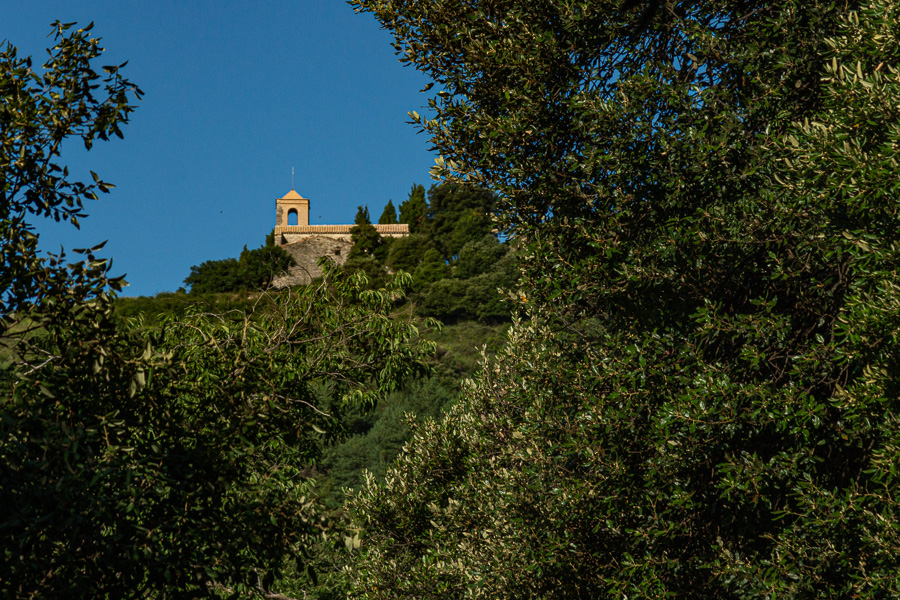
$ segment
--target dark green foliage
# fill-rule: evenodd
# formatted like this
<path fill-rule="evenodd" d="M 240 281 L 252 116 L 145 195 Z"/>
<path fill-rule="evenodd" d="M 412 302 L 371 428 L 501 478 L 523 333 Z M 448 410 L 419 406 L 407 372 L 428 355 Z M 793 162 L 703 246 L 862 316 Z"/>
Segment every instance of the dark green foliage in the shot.
<path fill-rule="evenodd" d="M 410 414 L 425 417 L 437 417 L 450 402 L 455 399 L 458 391 L 456 383 L 433 377 L 415 382 L 403 390 L 394 393 L 385 398 L 372 413 L 357 421 L 355 425 L 358 429 L 349 440 L 328 450 L 325 454 L 323 465 L 329 472 L 327 496 L 326 500 L 337 506 L 343 505 L 343 488 L 360 488 L 364 481 L 364 472 L 368 471 L 381 481 L 387 469 L 392 463 L 410 434 L 405 415 Z"/>
<path fill-rule="evenodd" d="M 345 569 L 355 556 L 347 548 L 358 542 L 361 533 L 342 510 L 346 485 L 357 489 L 364 484 L 367 471 L 375 481 L 382 481 L 386 470 L 411 434 L 407 421 L 414 415 L 418 418 L 438 416 L 456 400 L 461 378 L 470 376 L 475 372 L 483 349 L 488 357 L 502 347 L 505 326 L 488 326 L 467 322 L 447 327 L 427 329 L 421 333 L 422 337 L 438 345 L 437 354 L 431 362 L 433 375 L 411 382 L 393 393 L 372 410 L 345 414 L 343 421 L 350 438 L 325 451 L 322 463 L 317 468 L 317 494 L 326 504 L 335 508 L 333 526 L 326 538 L 316 541 L 304 562 L 316 568 L 316 583 L 304 571 L 287 564 L 283 579 L 271 587 L 292 598 L 345 598 L 349 583 Z M 403 319 L 409 317 L 395 313 L 394 318 Z"/>
<path fill-rule="evenodd" d="M 398 238 L 388 237 L 383 237 L 380 244 L 378 244 L 372 254 L 372 255 L 380 264 L 385 265 L 386 263 L 392 247 Z"/>
<path fill-rule="evenodd" d="M 451 268 L 441 256 L 438 250 L 432 248 L 426 251 L 421 262 L 414 272 L 414 286 L 419 289 L 426 285 L 451 276 Z"/>
<path fill-rule="evenodd" d="M 274 278 L 285 271 L 294 264 L 293 258 L 280 247 L 270 244 L 267 237 L 266 244 L 257 249 L 249 250 L 245 246 L 238 259 L 231 258 L 207 261 L 191 267 L 191 272 L 184 282 L 190 289 L 191 294 L 203 294 L 261 290 L 268 288 Z"/>
<path fill-rule="evenodd" d="M 486 322 L 509 320 L 510 306 L 497 289 L 513 287 L 517 274 L 511 274 L 512 260 L 499 264 L 509 249 L 492 234 L 492 213 L 497 200 L 494 194 L 478 187 L 453 184 L 434 185 L 428 192 L 431 204 L 426 203 L 424 186 L 413 185 L 408 200 L 401 205 L 401 218 L 416 223 L 408 237 L 382 239 L 374 228 L 366 224 L 368 210 L 360 206 L 356 216 L 357 224 L 352 230 L 355 244 L 350 256 L 353 260 L 344 265 L 347 271 L 357 268 L 355 258 L 372 257 L 393 271 L 403 270 L 414 274 L 414 286 L 417 302 L 424 314 L 452 322 L 462 319 L 476 319 Z M 477 275 L 486 275 L 473 282 L 439 281 L 448 278 L 467 279 Z M 375 276 L 374 264 L 364 263 L 370 277 Z M 461 263 L 460 254 L 467 246 L 466 257 Z"/>
<path fill-rule="evenodd" d="M 467 287 L 465 295 L 465 301 L 468 308 L 462 318 L 476 320 L 485 323 L 497 323 L 509 321 L 511 313 L 515 304 L 512 299 L 516 297 L 516 290 L 519 277 L 519 271 L 516 258 L 512 253 L 508 253 L 495 264 L 491 270 L 465 280 Z"/>
<path fill-rule="evenodd" d="M 417 304 L 417 310 L 424 315 L 429 315 L 439 319 L 445 323 L 454 323 L 469 316 L 466 311 L 470 308 L 467 304 L 467 282 L 440 275 L 439 270 L 437 275 L 430 275 L 436 271 L 427 271 L 428 263 L 417 269 L 414 278 L 414 283 L 421 287 L 415 297 Z"/>
<path fill-rule="evenodd" d="M 371 485 L 353 501 L 366 535 L 354 574 L 355 594 L 369 598 L 763 598 L 884 598 L 900 596 L 897 457 L 900 452 L 900 293 L 896 284 L 900 245 L 900 187 L 895 183 L 900 143 L 900 41 L 897 28 L 900 6 L 889 0 L 854 3 L 710 1 L 659 3 L 492 2 L 353 0 L 395 32 L 401 56 L 434 78 L 442 92 L 432 100 L 433 119 L 419 119 L 441 155 L 436 174 L 478 182 L 498 191 L 501 230 L 518 238 L 524 276 L 519 297 L 532 318 L 514 327 L 506 351 L 483 370 L 443 422 L 423 422 L 383 486 Z"/>
<path fill-rule="evenodd" d="M 108 336 L 115 345 L 106 359 L 75 354 L 68 338 L 49 326 L 46 350 L 58 352 L 61 358 L 42 369 L 41 392 L 23 378 L 14 390 L 15 403 L 5 415 L 3 438 L 19 442 L 5 454 L 11 464 L 31 463 L 30 468 L 6 472 L 3 505 L 20 507 L 3 522 L 26 559 L 13 561 L 3 580 L 20 587 L 39 580 L 42 591 L 63 590 L 69 595 L 87 595 L 88 590 L 103 590 L 121 598 L 150 588 L 204 594 L 208 581 L 255 588 L 254 569 L 277 570 L 291 547 L 308 544 L 328 525 L 311 499 L 312 487 L 302 472 L 316 461 L 323 443 L 333 442 L 341 432 L 340 415 L 346 408 L 371 405 L 378 391 L 389 391 L 401 379 L 415 372 L 420 356 L 400 339 L 414 332 L 407 324 L 385 318 L 400 288 L 363 293 L 358 281 L 343 280 L 336 273 L 319 287 L 308 286 L 257 301 L 252 313 L 214 314 L 194 309 L 148 336 L 143 352 L 123 333 Z M 81 417 L 53 418 L 72 411 Z"/>
<path fill-rule="evenodd" d="M 384 245 L 384 241 L 369 219 L 369 212 L 367 207 L 359 206 L 355 219 L 355 226 L 350 229 L 351 237 L 354 244 L 350 251 L 349 255 L 349 259 L 367 257 L 382 256 L 382 248 Z"/>
<path fill-rule="evenodd" d="M 518 274 L 515 258 L 512 254 L 506 254 L 497 262 L 491 265 L 489 271 L 464 279 L 451 278 L 438 280 L 427 285 L 415 297 L 420 315 L 433 317 L 447 323 L 453 323 L 464 320 L 475 320 L 485 323 L 496 323 L 508 321 L 510 317 L 511 305 L 509 297 L 516 285 Z"/>
<path fill-rule="evenodd" d="M 408 198 L 400 204 L 399 211 L 399 222 L 404 223 L 409 225 L 410 233 L 417 233 L 421 232 L 427 218 L 428 210 L 424 186 L 413 184 Z"/>
<path fill-rule="evenodd" d="M 367 206 L 358 206 L 357 212 L 354 218 L 354 222 L 356 226 L 365 225 L 371 225 L 371 221 L 368 208 Z"/>
<path fill-rule="evenodd" d="M 492 218 L 496 197 L 492 192 L 475 186 L 450 183 L 444 183 L 439 185 L 433 185 L 429 190 L 428 232 L 437 248 L 445 259 L 454 260 L 460 249 L 468 242 L 478 240 L 490 233 L 493 226 Z"/>
<path fill-rule="evenodd" d="M 266 244 L 258 249 L 248 250 L 245 245 L 239 257 L 240 274 L 243 281 L 244 289 L 263 290 L 268 288 L 275 277 L 283 273 L 295 264 L 293 258 L 280 246 Z"/>
<path fill-rule="evenodd" d="M 423 234 L 410 234 L 409 236 L 395 239 L 392 244 L 387 259 L 387 265 L 393 270 L 403 270 L 412 273 L 422 260 L 427 250 L 432 246 L 429 237 Z"/>
<path fill-rule="evenodd" d="M 282 578 L 273 582 L 271 588 L 279 591 L 269 597 L 284 599 L 323 600 L 346 600 L 349 587 L 349 581 L 344 570 L 346 565 L 352 558 L 353 539 L 355 534 L 358 545 L 358 531 L 351 530 L 349 520 L 345 514 L 335 510 L 332 517 L 333 526 L 331 531 L 313 540 L 309 548 L 300 556 L 286 560 Z"/>
<path fill-rule="evenodd" d="M 232 258 L 218 260 L 209 260 L 197 265 L 192 266 L 190 274 L 184 279 L 184 284 L 189 287 L 191 292 L 200 294 L 207 293 L 233 292 L 245 288 L 238 259 Z"/>
<path fill-rule="evenodd" d="M 382 215 L 379 217 L 378 224 L 397 224 L 398 222 L 397 212 L 391 200 L 389 200 L 383 211 Z"/>
<path fill-rule="evenodd" d="M 475 320 L 486 323 L 509 321 L 512 306 L 508 297 L 517 285 L 518 273 L 515 256 L 506 244 L 500 244 L 493 235 L 488 234 L 480 239 L 466 244 L 460 251 L 456 265 L 452 269 L 441 259 L 437 250 L 429 250 L 420 266 L 414 272 L 414 287 L 417 291 L 414 297 L 419 314 L 436 318 L 446 323 L 454 323 L 464 320 Z"/>
<path fill-rule="evenodd" d="M 387 280 L 388 274 L 385 268 L 375 257 L 363 255 L 359 255 L 355 256 L 351 255 L 341 268 L 348 273 L 360 272 L 364 274 L 366 279 L 365 287 L 372 288 L 383 287 L 385 281 Z"/>
<path fill-rule="evenodd" d="M 502 326 L 490 326 L 469 322 L 423 331 L 424 338 L 437 344 L 437 354 L 431 363 L 433 374 L 428 377 L 414 381 L 394 392 L 369 412 L 348 414 L 344 419 L 344 426 L 351 437 L 326 450 L 322 466 L 325 472 L 319 477 L 319 490 L 334 507 L 343 504 L 343 488 L 350 487 L 359 488 L 364 480 L 364 471 L 368 470 L 379 480 L 383 479 L 386 470 L 410 436 L 407 420 L 408 414 L 422 418 L 436 418 L 456 399 L 461 379 L 475 374 L 483 348 L 490 356 L 500 348 L 504 339 Z"/>
<path fill-rule="evenodd" d="M 112 186 L 95 177 L 92 185 L 70 181 L 67 168 L 55 164 L 64 138 L 80 139 L 89 149 L 95 139 L 118 135 L 140 91 L 120 77 L 117 67 L 104 67 L 109 77 L 102 80 L 92 69 L 100 47 L 87 30 L 55 24 L 55 45 L 40 77 L 8 46 L 0 55 L 0 233 L 4 238 L 0 325 L 3 367 L 0 383 L 0 521 L 4 555 L 0 565 L 0 596 L 7 598 L 190 598 L 214 596 L 225 589 L 274 597 L 267 588 L 290 554 L 312 550 L 329 521 L 314 498 L 308 473 L 324 446 L 340 436 L 343 411 L 366 407 L 410 377 L 420 375 L 430 345 L 412 341 L 417 330 L 411 322 L 391 319 L 388 314 L 409 286 L 408 276 L 389 281 L 385 290 L 364 290 L 362 278 L 330 273 L 321 285 L 261 297 L 249 312 L 215 313 L 194 305 L 178 320 L 164 320 L 158 329 L 130 328 L 114 317 L 108 289 L 118 289 L 122 280 L 108 277 L 109 262 L 94 256 L 98 248 L 79 251 L 84 260 L 66 265 L 62 257 L 40 258 L 30 218 L 44 215 L 74 221 L 83 217 L 81 202 Z"/>
<path fill-rule="evenodd" d="M 430 330 L 424 333 L 423 337 L 437 345 L 437 360 L 433 362 L 435 374 L 458 386 L 462 379 L 472 377 L 478 370 L 482 360 L 482 350 L 491 358 L 505 346 L 508 325 L 490 325 L 469 321 Z"/>
<path fill-rule="evenodd" d="M 459 252 L 466 244 L 477 241 L 488 235 L 492 228 L 491 218 L 472 210 L 467 210 L 460 214 L 453 227 L 452 231 L 446 239 L 444 250 L 445 254 L 452 260 L 456 261 Z"/>
<path fill-rule="evenodd" d="M 454 277 L 464 279 L 483 274 L 495 269 L 498 262 L 509 252 L 509 246 L 500 243 L 494 235 L 486 235 L 477 240 L 470 241 L 459 250 L 454 272 Z"/>

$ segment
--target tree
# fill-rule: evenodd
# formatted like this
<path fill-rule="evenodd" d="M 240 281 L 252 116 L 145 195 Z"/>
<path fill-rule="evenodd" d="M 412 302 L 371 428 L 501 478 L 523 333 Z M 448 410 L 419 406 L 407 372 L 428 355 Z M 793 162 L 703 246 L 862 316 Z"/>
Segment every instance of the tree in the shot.
<path fill-rule="evenodd" d="M 182 320 L 165 322 L 158 330 L 128 328 L 112 317 L 110 290 L 122 282 L 108 275 L 109 262 L 95 257 L 96 248 L 84 251 L 84 261 L 66 265 L 62 256 L 41 259 L 30 218 L 39 215 L 74 221 L 84 217 L 81 201 L 111 187 L 95 175 L 93 185 L 70 180 L 67 168 L 56 163 L 64 139 L 81 139 L 86 146 L 120 132 L 141 92 L 110 66 L 104 79 L 92 68 L 101 50 L 89 31 L 55 23 L 55 44 L 40 76 L 9 44 L 0 56 L 0 228 L 4 241 L 0 325 L 5 355 L 0 434 L 0 528 L 4 533 L 4 560 L 0 562 L 0 597 L 160 598 L 209 596 L 231 592 L 270 594 L 269 582 L 290 555 L 300 563 L 327 525 L 305 474 L 318 458 L 323 444 L 340 434 L 340 414 L 395 388 L 399 380 L 420 368 L 426 347 L 412 342 L 414 324 L 387 317 L 409 280 L 395 279 L 383 290 L 364 290 L 364 277 L 329 273 L 322 285 L 262 298 L 249 313 L 210 314 L 193 307 Z"/>
<path fill-rule="evenodd" d="M 378 221 L 379 224 L 397 224 L 398 222 L 397 213 L 395 207 L 390 199 L 385 207 L 383 212 Z"/>
<path fill-rule="evenodd" d="M 238 259 L 232 258 L 226 259 L 205 261 L 199 265 L 192 265 L 190 274 L 184 279 L 184 284 L 189 287 L 193 294 L 234 292 L 245 289 L 244 281 Z"/>
<path fill-rule="evenodd" d="M 384 244 L 384 241 L 376 229 L 371 223 L 367 206 L 360 206 L 355 217 L 355 226 L 350 229 L 351 237 L 354 244 L 350 251 L 348 258 L 371 257 L 375 255 Z"/>
<path fill-rule="evenodd" d="M 475 186 L 452 183 L 445 183 L 432 186 L 429 190 L 428 232 L 445 259 L 453 260 L 464 245 L 471 241 L 477 240 L 490 233 L 493 227 L 491 216 L 496 202 L 496 197 L 492 192 Z"/>
<path fill-rule="evenodd" d="M 419 291 L 414 297 L 418 314 L 438 319 L 445 323 L 454 323 L 460 321 L 479 321 L 483 323 L 499 323 L 509 321 L 512 315 L 512 307 L 509 296 L 513 293 L 517 280 L 516 260 L 514 254 L 508 253 L 491 265 L 487 271 L 462 278 L 457 276 L 458 270 L 451 279 L 447 270 L 442 270 L 435 274 L 422 268 L 415 270 L 422 282 L 416 285 Z"/>
<path fill-rule="evenodd" d="M 509 251 L 508 246 L 499 242 L 493 235 L 486 235 L 479 239 L 466 243 L 459 251 L 458 260 L 454 270 L 454 276 L 461 279 L 465 279 L 486 273 L 494 269 L 497 264 Z"/>
<path fill-rule="evenodd" d="M 438 251 L 432 248 L 426 251 L 419 266 L 415 269 L 413 282 L 417 288 L 442 279 L 449 278 L 452 272 L 450 267 L 443 259 Z"/>
<path fill-rule="evenodd" d="M 893 182 L 900 137 L 897 126 L 900 58 L 896 4 L 887 0 L 854 3 L 710 1 L 696 2 L 489 2 L 352 0 L 357 9 L 372 11 L 395 35 L 398 53 L 433 79 L 441 90 L 430 103 L 434 118 L 412 115 L 440 153 L 435 175 L 480 183 L 498 191 L 501 229 L 521 242 L 521 301 L 531 318 L 514 327 L 506 353 L 491 362 L 442 422 L 423 422 L 384 486 L 371 485 L 354 500 L 366 537 L 353 578 L 365 597 L 643 597 L 648 598 L 845 597 L 876 598 L 898 595 L 897 477 L 900 302 L 896 279 L 900 205 Z"/>
<path fill-rule="evenodd" d="M 359 206 L 356 214 L 354 220 L 355 225 L 359 226 L 364 225 L 371 225 L 371 219 L 370 221 L 369 211 L 367 206 Z"/>
<path fill-rule="evenodd" d="M 107 193 L 113 186 L 92 173 L 94 180 L 91 184 L 72 180 L 66 168 L 57 162 L 64 139 L 76 138 L 89 150 L 96 140 L 108 140 L 110 136 L 123 136 L 120 127 L 125 124 L 134 108 L 132 101 L 142 97 L 142 91 L 122 76 L 118 66 L 104 67 L 105 76 L 93 71 L 92 62 L 101 52 L 98 40 L 90 37 L 91 25 L 73 32 L 71 26 L 57 22 L 53 26 L 56 45 L 50 52 L 42 74 L 33 72 L 31 57 L 20 58 L 15 47 L 7 43 L 0 53 L 0 167 L 0 250 L 4 267 L 0 273 L 0 341 L 12 344 L 29 329 L 41 327 L 44 321 L 70 318 L 58 313 L 68 309 L 69 303 L 47 304 L 46 300 L 64 297 L 76 304 L 98 297 L 108 285 L 115 289 L 121 285 L 122 278 L 108 278 L 108 265 L 93 255 L 100 247 L 75 253 L 85 255 L 86 262 L 68 266 L 63 254 L 45 259 L 39 258 L 38 237 L 28 217 L 35 216 L 70 222 L 77 227 L 80 219 L 85 217 L 84 201 L 97 199 L 97 192 Z"/>
<path fill-rule="evenodd" d="M 428 208 L 425 193 L 425 188 L 421 185 L 413 184 L 408 198 L 399 206 L 399 222 L 404 223 L 409 225 L 410 233 L 417 233 L 421 232 L 427 218 Z"/>
<path fill-rule="evenodd" d="M 341 267 L 345 272 L 350 273 L 360 272 L 365 275 L 366 287 L 370 289 L 383 288 L 389 275 L 383 264 L 375 257 L 367 255 L 352 255 Z"/>
<path fill-rule="evenodd" d="M 391 246 L 387 259 L 387 263 L 393 270 L 403 270 L 412 273 L 422 260 L 426 252 L 431 246 L 430 240 L 427 235 L 414 233 L 407 236 L 395 239 Z"/>
<path fill-rule="evenodd" d="M 245 289 L 260 290 L 268 289 L 275 277 L 287 271 L 296 262 L 282 247 L 268 244 L 253 250 L 248 250 L 245 245 L 238 260 L 242 283 Z"/>
<path fill-rule="evenodd" d="M 261 247 L 250 251 L 245 245 L 238 259 L 231 258 L 205 261 L 199 265 L 192 266 L 190 273 L 184 282 L 193 294 L 218 293 L 265 290 L 270 286 L 274 278 L 283 273 L 295 264 L 294 260 L 282 247 L 274 245 L 274 234 L 270 233 Z"/>

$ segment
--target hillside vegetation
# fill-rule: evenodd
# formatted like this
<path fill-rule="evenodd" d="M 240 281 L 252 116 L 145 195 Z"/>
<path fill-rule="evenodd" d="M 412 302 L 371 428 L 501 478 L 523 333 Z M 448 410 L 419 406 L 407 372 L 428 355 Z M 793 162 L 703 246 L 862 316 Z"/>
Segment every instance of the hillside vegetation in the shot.
<path fill-rule="evenodd" d="M 64 138 L 90 146 L 121 135 L 141 91 L 115 66 L 96 71 L 101 50 L 90 29 L 57 23 L 43 73 L 8 45 L 0 54 L 0 249 L 0 345 L 7 350 L 0 386 L 0 526 L 5 544 L 0 577 L 1 597 L 480 599 L 878 599 L 900 597 L 900 285 L 900 6 L 895 1 L 747 0 L 596 1 L 550 0 L 349 0 L 391 30 L 399 57 L 432 78 L 428 115 L 409 114 L 439 154 L 433 173 L 443 184 L 414 187 L 397 212 L 390 201 L 380 218 L 408 223 L 413 235 L 393 242 L 373 235 L 367 206 L 358 210 L 352 259 L 313 284 L 279 292 L 241 290 L 206 296 L 202 287 L 158 298 L 165 316 L 146 316 L 156 299 L 115 301 L 122 279 L 110 276 L 100 247 L 76 251 L 76 258 L 41 255 L 33 220 L 47 217 L 78 223 L 84 202 L 111 187 L 96 174 L 89 183 L 74 179 L 59 156 Z"/>
<path fill-rule="evenodd" d="M 446 323 L 469 320 L 491 323 L 509 322 L 512 304 L 497 290 L 514 288 L 518 275 L 512 244 L 502 243 L 494 231 L 493 218 L 497 202 L 496 195 L 484 189 L 447 183 L 434 185 L 426 192 L 424 186 L 413 185 L 408 197 L 399 207 L 399 216 L 390 199 L 379 220 L 380 224 L 404 223 L 409 225 L 411 235 L 400 238 L 382 238 L 371 224 L 368 206 L 359 206 L 351 232 L 353 244 L 343 268 L 349 272 L 363 271 L 371 287 L 380 287 L 393 272 L 404 271 L 413 275 L 412 286 L 407 291 L 418 315 L 437 318 Z M 288 254 L 275 244 L 271 233 L 260 249 L 249 251 L 245 247 L 239 258 L 206 261 L 193 267 L 184 282 L 189 288 L 189 298 L 170 294 L 173 309 L 180 303 L 193 301 L 193 297 L 211 292 L 247 292 L 267 288 L 273 278 L 293 264 Z M 122 303 L 123 315 L 142 302 Z"/>
<path fill-rule="evenodd" d="M 348 411 L 342 418 L 343 433 L 325 448 L 321 461 L 308 465 L 315 473 L 317 492 L 331 509 L 340 508 L 344 499 L 344 487 L 360 488 L 365 470 L 382 480 L 387 469 L 410 436 L 406 416 L 436 418 L 457 399 L 462 381 L 474 375 L 482 358 L 494 355 L 505 344 L 507 324 L 460 321 L 449 325 L 425 327 L 418 332 L 419 338 L 435 345 L 435 353 L 427 362 L 428 372 L 417 378 L 411 379 L 371 407 Z M 159 329 L 167 323 L 177 322 L 198 311 L 240 319 L 246 314 L 253 314 L 255 305 L 267 302 L 267 294 L 263 292 L 189 294 L 183 293 L 163 293 L 153 297 L 117 298 L 113 301 L 114 315 L 142 328 Z M 393 318 L 400 321 L 408 320 L 411 305 L 401 304 L 393 309 Z"/>

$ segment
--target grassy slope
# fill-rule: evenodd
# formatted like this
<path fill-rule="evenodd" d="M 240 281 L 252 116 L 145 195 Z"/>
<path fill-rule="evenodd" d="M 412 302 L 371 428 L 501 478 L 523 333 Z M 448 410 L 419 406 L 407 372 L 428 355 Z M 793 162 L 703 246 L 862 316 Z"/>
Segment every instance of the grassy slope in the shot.
<path fill-rule="evenodd" d="M 409 430 L 406 423 L 408 415 L 418 418 L 438 417 L 443 409 L 456 400 L 462 379 L 471 375 L 478 366 L 482 349 L 491 354 L 501 343 L 505 336 L 506 325 L 489 325 L 473 322 L 461 322 L 441 329 L 423 332 L 423 336 L 437 343 L 438 351 L 432 363 L 433 372 L 431 376 L 407 383 L 404 388 L 390 395 L 370 412 L 351 416 L 346 423 L 350 435 L 345 441 L 327 450 L 324 456 L 320 478 L 320 494 L 333 507 L 343 503 L 343 487 L 358 487 L 362 483 L 364 471 L 368 470 L 378 479 L 383 478 L 386 471 L 409 437 Z"/>

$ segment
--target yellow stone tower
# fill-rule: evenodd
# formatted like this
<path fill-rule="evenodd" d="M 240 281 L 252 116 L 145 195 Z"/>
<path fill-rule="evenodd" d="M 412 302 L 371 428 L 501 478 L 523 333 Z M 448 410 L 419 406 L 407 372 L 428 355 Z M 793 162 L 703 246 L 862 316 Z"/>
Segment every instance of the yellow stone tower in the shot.
<path fill-rule="evenodd" d="M 276 199 L 276 227 L 298 226 L 305 227 L 309 226 L 309 199 L 304 198 L 292 188 L 284 197 Z M 293 214 L 296 219 L 295 223 L 291 223 L 291 217 Z"/>

